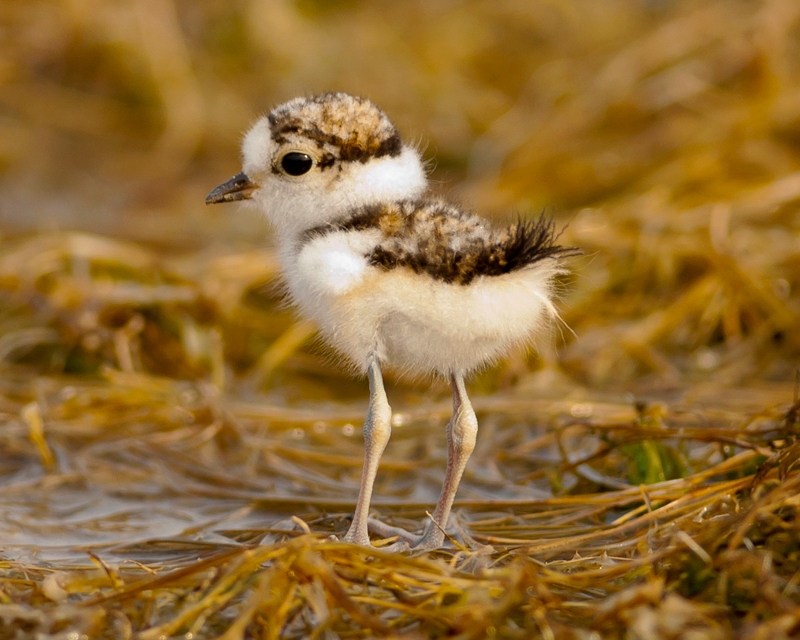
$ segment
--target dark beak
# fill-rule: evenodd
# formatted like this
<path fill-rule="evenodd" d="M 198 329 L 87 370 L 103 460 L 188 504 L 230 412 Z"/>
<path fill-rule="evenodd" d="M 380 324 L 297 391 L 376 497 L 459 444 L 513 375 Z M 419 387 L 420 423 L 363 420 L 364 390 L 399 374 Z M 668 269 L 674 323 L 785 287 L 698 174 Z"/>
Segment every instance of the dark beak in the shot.
<path fill-rule="evenodd" d="M 249 177 L 244 173 L 240 173 L 218 186 L 209 193 L 206 197 L 206 204 L 212 204 L 250 199 L 252 191 L 257 188 L 257 185 L 250 181 Z"/>

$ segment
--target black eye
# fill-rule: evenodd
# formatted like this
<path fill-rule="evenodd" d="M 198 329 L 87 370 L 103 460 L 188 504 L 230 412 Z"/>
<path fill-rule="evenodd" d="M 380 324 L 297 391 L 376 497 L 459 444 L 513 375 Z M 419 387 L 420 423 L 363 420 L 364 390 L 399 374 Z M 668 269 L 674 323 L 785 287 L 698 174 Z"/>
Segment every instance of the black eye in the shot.
<path fill-rule="evenodd" d="M 281 158 L 281 166 L 285 173 L 291 176 L 300 176 L 310 171 L 314 164 L 314 160 L 307 154 L 298 152 L 290 152 Z"/>

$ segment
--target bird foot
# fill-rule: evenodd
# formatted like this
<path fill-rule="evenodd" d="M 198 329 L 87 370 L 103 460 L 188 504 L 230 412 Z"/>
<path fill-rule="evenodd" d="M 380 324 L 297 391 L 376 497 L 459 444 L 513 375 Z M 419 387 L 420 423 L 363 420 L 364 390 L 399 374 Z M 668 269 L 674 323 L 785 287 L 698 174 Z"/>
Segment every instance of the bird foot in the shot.
<path fill-rule="evenodd" d="M 380 550 L 396 553 L 413 552 L 425 552 L 438 549 L 444 544 L 444 533 L 441 528 L 431 521 L 421 535 L 412 534 L 401 528 L 388 525 L 378 520 L 370 518 L 368 522 L 368 528 L 371 533 L 384 538 L 397 537 L 397 541 L 389 545 L 380 547 Z"/>

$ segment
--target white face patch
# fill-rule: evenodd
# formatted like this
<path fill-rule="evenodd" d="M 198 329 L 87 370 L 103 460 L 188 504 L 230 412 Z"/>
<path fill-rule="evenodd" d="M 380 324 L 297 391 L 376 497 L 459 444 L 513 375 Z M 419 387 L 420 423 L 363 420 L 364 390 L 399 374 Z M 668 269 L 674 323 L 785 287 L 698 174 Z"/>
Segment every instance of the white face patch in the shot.
<path fill-rule="evenodd" d="M 274 146 L 271 137 L 268 117 L 262 117 L 248 132 L 245 137 L 242 144 L 243 168 L 244 172 L 251 177 L 269 169 L 272 154 L 274 150 Z"/>

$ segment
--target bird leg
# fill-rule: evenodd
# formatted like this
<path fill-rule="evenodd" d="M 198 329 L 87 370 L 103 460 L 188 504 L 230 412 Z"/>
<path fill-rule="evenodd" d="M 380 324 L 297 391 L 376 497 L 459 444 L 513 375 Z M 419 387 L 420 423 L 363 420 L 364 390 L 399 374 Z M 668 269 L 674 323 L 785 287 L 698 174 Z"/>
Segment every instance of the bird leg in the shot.
<path fill-rule="evenodd" d="M 391 435 L 391 410 L 384 388 L 380 365 L 377 357 L 373 355 L 370 361 L 368 372 L 370 392 L 370 402 L 363 429 L 365 445 L 365 456 L 358 499 L 352 522 L 344 538 L 348 542 L 369 546 L 368 519 L 369 507 L 380 459 Z"/>
<path fill-rule="evenodd" d="M 478 422 L 466 392 L 464 384 L 463 374 L 459 372 L 452 375 L 451 384 L 453 391 L 453 414 L 447 426 L 448 459 L 445 478 L 439 500 L 432 516 L 432 521 L 428 523 L 423 534 L 413 539 L 406 533 L 393 527 L 384 527 L 384 532 L 399 535 L 400 540 L 385 549 L 393 551 L 413 550 L 420 551 L 434 550 L 441 547 L 444 541 L 444 533 L 459 484 L 468 460 L 475 447 L 478 428 Z"/>
<path fill-rule="evenodd" d="M 458 372 L 451 376 L 451 384 L 453 391 L 453 414 L 447 426 L 448 458 L 445 479 L 436 508 L 419 543 L 412 547 L 416 550 L 431 550 L 441 547 L 444 541 L 444 533 L 459 484 L 469 458 L 475 447 L 478 429 L 478 422 L 466 392 L 462 373 Z"/>

